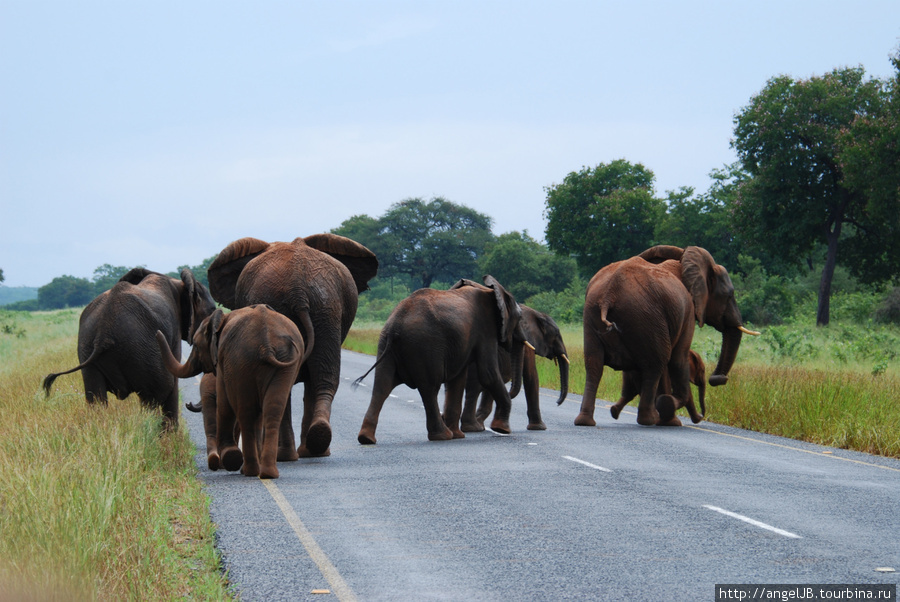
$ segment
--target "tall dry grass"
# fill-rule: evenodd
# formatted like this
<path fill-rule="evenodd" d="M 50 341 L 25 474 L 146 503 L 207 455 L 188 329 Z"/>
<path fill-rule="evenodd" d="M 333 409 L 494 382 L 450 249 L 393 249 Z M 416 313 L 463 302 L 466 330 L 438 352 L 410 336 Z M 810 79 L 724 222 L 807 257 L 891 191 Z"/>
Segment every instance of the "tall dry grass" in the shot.
<path fill-rule="evenodd" d="M 141 410 L 136 399 L 111 400 L 109 407 L 86 405 L 79 373 L 60 377 L 48 399 L 39 390 L 44 375 L 77 365 L 75 345 L 78 311 L 43 314 L 0 313 L 0 452 L 0 591 L 9 599 L 69 600 L 120 599 L 144 600 L 199 599 L 229 599 L 227 586 L 214 545 L 214 528 L 208 516 L 208 500 L 195 476 L 194 449 L 185 429 L 161 433 L 161 414 Z"/>

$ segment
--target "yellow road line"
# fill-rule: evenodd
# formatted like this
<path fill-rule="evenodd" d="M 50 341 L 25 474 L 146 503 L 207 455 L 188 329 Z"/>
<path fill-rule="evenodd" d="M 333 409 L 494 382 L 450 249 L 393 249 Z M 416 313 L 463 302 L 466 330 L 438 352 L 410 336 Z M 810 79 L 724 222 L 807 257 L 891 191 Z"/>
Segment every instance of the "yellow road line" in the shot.
<path fill-rule="evenodd" d="M 825 458 L 828 458 L 896 472 L 900 472 L 900 469 L 863 461 L 820 452 L 782 444 L 766 441 L 744 436 L 721 432 L 692 425 L 683 425 L 689 428 L 712 434 L 734 438 L 756 443 L 805 453 Z M 622 414 L 636 415 L 636 412 L 631 412 L 623 409 Z M 613 404 L 609 404 L 602 407 L 609 408 Z M 543 393 L 544 397 L 553 397 Z"/>
<path fill-rule="evenodd" d="M 341 602 L 356 602 L 356 596 L 343 579 L 336 568 L 319 546 L 273 480 L 261 480 L 279 507 L 305 549 L 329 584 L 333 592 Z"/>

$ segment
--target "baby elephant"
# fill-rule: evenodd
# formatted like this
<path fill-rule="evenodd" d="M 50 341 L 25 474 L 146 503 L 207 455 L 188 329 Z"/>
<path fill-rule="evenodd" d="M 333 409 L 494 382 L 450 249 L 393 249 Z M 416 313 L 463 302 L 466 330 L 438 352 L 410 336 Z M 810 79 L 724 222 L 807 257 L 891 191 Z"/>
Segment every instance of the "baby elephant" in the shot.
<path fill-rule="evenodd" d="M 700 355 L 693 350 L 689 350 L 689 381 L 698 388 L 700 411 L 699 420 L 697 416 L 692 416 L 692 421 L 697 424 L 706 413 L 705 404 L 706 374 L 705 364 Z M 609 409 L 613 418 L 618 419 L 621 410 L 640 393 L 641 383 L 641 375 L 639 371 L 623 371 L 622 376 L 622 386 L 620 400 Z M 656 403 L 659 411 L 666 413 L 663 403 L 668 405 L 668 412 L 672 415 L 665 424 L 674 426 L 682 423 L 673 413 L 682 405 L 671 395 L 672 389 L 668 371 L 664 371 L 658 386 Z M 692 408 L 692 403 L 687 407 Z"/>
<path fill-rule="evenodd" d="M 242 468 L 243 475 L 276 478 L 280 475 L 276 465 L 278 452 L 279 428 L 301 365 L 310 354 L 296 325 L 289 319 L 266 305 L 254 305 L 224 314 L 219 308 L 201 324 L 194 336 L 191 354 L 184 364 L 179 364 L 168 350 L 161 333 L 156 334 L 166 368 L 179 378 L 186 378 L 204 372 L 216 373 L 216 434 L 221 466 L 230 472 Z M 243 439 L 243 453 L 238 447 L 234 435 L 236 421 Z"/>

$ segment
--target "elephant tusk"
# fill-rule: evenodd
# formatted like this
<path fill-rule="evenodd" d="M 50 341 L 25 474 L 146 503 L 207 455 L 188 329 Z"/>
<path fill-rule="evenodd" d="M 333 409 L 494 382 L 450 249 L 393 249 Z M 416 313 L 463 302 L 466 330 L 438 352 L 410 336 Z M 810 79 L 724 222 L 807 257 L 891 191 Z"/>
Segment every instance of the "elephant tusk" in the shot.
<path fill-rule="evenodd" d="M 570 364 L 570 362 L 566 354 L 561 354 L 560 358 L 561 357 L 565 360 L 566 364 Z"/>
<path fill-rule="evenodd" d="M 524 345 L 534 352 L 535 348 L 531 343 L 526 340 L 525 342 L 524 340 Z"/>
<path fill-rule="evenodd" d="M 760 332 L 748 330 L 743 326 L 742 325 L 738 327 L 738 328 L 742 333 L 754 336 L 757 336 L 761 334 Z"/>

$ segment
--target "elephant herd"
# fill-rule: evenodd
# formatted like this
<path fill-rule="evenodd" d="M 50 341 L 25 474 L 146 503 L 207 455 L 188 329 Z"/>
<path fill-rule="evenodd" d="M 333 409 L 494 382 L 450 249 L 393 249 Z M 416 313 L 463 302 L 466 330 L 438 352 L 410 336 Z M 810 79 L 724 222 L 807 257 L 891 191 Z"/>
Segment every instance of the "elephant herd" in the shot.
<path fill-rule="evenodd" d="M 341 346 L 355 317 L 359 295 L 378 271 L 377 257 L 363 245 L 332 233 L 273 243 L 247 237 L 225 246 L 208 269 L 209 291 L 185 269 L 177 279 L 136 267 L 84 308 L 79 323 L 77 367 L 45 377 L 43 386 L 47 395 L 56 377 L 81 370 L 87 403 L 106 403 L 108 391 L 122 399 L 135 392 L 144 406 L 159 407 L 168 429 L 178 424 L 178 379 L 202 374 L 200 406 L 188 404 L 186 409 L 202 412 L 207 441 L 208 466 L 265 478 L 278 478 L 277 462 L 330 454 L 332 404 L 339 384 Z M 463 278 L 448 290 L 418 289 L 397 305 L 381 331 L 375 363 L 353 386 L 374 370 L 374 387 L 358 436 L 360 444 L 374 444 L 379 415 L 389 393 L 400 383 L 419 390 L 424 407 L 429 441 L 463 438 L 465 432 L 482 431 L 495 403 L 490 429 L 509 434 L 511 401 L 524 386 L 529 430 L 546 430 L 540 413 L 535 355 L 551 358 L 560 366 L 560 405 L 568 392 L 569 359 L 558 327 L 550 317 L 521 304 L 491 275 L 482 284 Z M 736 357 L 742 334 L 757 334 L 743 327 L 728 274 L 703 248 L 659 246 L 601 269 L 588 284 L 584 313 L 585 392 L 575 425 L 594 425 L 595 394 L 605 365 L 623 372 L 622 395 L 611 411 L 615 419 L 628 402 L 639 394 L 638 423 L 644 425 L 681 425 L 674 412 L 684 406 L 695 423 L 704 418 L 705 365 L 690 348 L 695 325 L 709 323 L 723 334 L 721 354 L 708 383 L 723 385 Z M 300 443 L 296 446 L 291 416 L 291 389 L 299 382 L 304 383 Z M 181 340 L 192 343 L 190 356 L 181 364 Z M 699 386 L 700 413 L 695 408 L 689 383 Z M 437 401 L 441 385 L 445 388 L 443 410 Z"/>

